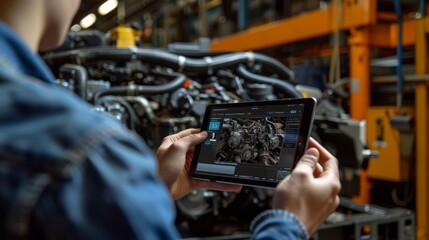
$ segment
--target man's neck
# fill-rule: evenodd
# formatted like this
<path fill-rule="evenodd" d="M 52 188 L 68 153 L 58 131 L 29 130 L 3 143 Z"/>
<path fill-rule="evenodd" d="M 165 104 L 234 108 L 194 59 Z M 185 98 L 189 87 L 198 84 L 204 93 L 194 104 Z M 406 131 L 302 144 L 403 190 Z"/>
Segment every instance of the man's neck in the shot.
<path fill-rule="evenodd" d="M 0 4 L 0 19 L 4 22 L 17 33 L 33 52 L 37 52 L 42 34 L 44 30 L 43 15 L 43 9 L 39 1 L 15 1 L 9 0 L 3 1 Z"/>

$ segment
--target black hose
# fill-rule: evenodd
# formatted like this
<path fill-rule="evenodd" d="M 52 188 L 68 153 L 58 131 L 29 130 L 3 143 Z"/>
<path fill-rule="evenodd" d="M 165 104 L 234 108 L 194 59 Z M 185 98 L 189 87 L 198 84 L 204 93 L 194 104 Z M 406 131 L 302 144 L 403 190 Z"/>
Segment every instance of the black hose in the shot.
<path fill-rule="evenodd" d="M 238 75 L 246 80 L 257 83 L 267 84 L 271 85 L 284 93 L 290 98 L 302 98 L 302 97 L 301 93 L 296 90 L 293 85 L 289 83 L 284 80 L 281 80 L 269 77 L 259 75 L 252 73 L 246 69 L 243 65 L 239 65 L 237 69 L 237 73 Z"/>
<path fill-rule="evenodd" d="M 79 95 L 81 98 L 86 99 L 87 95 L 86 84 L 87 86 L 87 72 L 85 68 L 81 66 L 74 64 L 64 64 L 60 69 L 60 77 L 63 78 L 70 78 L 74 80 L 75 84 L 75 93 Z"/>
<path fill-rule="evenodd" d="M 122 96 L 114 97 L 110 96 L 107 98 L 101 98 L 94 104 L 103 106 L 103 104 L 108 105 L 111 103 L 117 103 L 121 105 L 125 108 L 128 113 L 129 118 L 128 121 L 128 128 L 133 131 L 136 131 L 136 126 L 140 124 L 140 120 L 137 115 L 130 103 L 127 101 L 127 97 L 120 97 Z"/>
<path fill-rule="evenodd" d="M 279 75 L 279 78 L 283 78 L 287 80 L 294 81 L 294 73 L 288 68 L 278 61 L 265 55 L 251 52 L 242 52 L 225 54 L 213 57 L 207 57 L 202 59 L 188 58 L 161 50 L 134 48 L 124 48 L 104 47 L 102 48 L 90 48 L 57 53 L 49 53 L 44 55 L 44 59 L 49 65 L 54 66 L 59 63 L 74 62 L 78 64 L 83 64 L 87 62 L 105 61 L 106 59 L 114 61 L 124 61 L 139 60 L 145 63 L 156 64 L 163 66 L 190 72 L 206 73 L 245 63 L 260 63 L 268 69 Z"/>
<path fill-rule="evenodd" d="M 234 82 L 236 86 L 236 93 L 243 98 L 243 99 L 248 100 L 250 99 L 243 87 L 242 83 L 240 82 L 240 78 L 236 75 L 228 71 L 224 70 L 219 70 L 217 74 L 218 77 L 228 78 Z"/>
<path fill-rule="evenodd" d="M 173 81 L 160 85 L 138 85 L 118 86 L 112 87 L 109 89 L 100 91 L 96 93 L 94 97 L 94 101 L 103 96 L 108 95 L 129 95 L 133 96 L 140 95 L 152 95 L 165 93 L 172 92 L 182 87 L 186 79 L 185 75 L 177 73 L 163 73 L 154 71 L 153 73 L 161 75 L 168 77 L 174 77 Z"/>
<path fill-rule="evenodd" d="M 118 99 L 118 102 L 126 108 L 128 112 L 129 116 L 129 127 L 132 131 L 136 131 L 136 125 L 138 125 L 140 121 L 134 109 L 128 102 L 123 99 Z"/>

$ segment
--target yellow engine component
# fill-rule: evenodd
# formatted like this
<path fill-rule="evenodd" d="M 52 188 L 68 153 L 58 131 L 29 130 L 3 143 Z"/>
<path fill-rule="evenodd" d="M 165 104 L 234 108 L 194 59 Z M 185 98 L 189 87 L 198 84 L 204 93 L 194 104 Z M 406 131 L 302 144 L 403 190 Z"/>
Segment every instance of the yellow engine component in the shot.
<path fill-rule="evenodd" d="M 109 31 L 109 37 L 107 43 L 107 45 L 113 45 L 117 47 L 134 47 L 140 45 L 141 39 L 141 32 L 131 27 L 125 26 L 126 25 L 121 25 Z"/>
<path fill-rule="evenodd" d="M 379 158 L 370 161 L 367 173 L 368 173 L 368 177 L 376 179 L 399 182 L 408 180 L 411 154 L 414 137 L 414 132 L 399 131 L 397 127 L 392 125 L 391 120 L 395 116 L 401 111 L 396 107 L 371 107 L 368 112 L 367 117 L 367 139 L 370 150 L 379 151 Z M 404 110 L 405 115 L 413 117 L 414 115 L 414 109 L 410 107 L 406 107 Z"/>

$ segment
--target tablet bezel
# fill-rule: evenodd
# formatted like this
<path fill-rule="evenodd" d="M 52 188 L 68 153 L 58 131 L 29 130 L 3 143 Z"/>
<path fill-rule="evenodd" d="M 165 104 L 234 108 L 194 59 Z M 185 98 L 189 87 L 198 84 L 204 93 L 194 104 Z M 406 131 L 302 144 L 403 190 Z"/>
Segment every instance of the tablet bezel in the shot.
<path fill-rule="evenodd" d="M 212 104 L 207 106 L 201 127 L 201 131 L 207 131 L 210 119 L 211 112 L 217 108 L 228 108 L 251 107 L 255 107 L 279 105 L 304 104 L 303 114 L 301 119 L 302 121 L 297 141 L 297 147 L 293 167 L 295 167 L 297 160 L 299 160 L 307 148 L 310 135 L 313 123 L 316 105 L 317 101 L 313 98 L 301 98 L 297 99 L 283 99 L 266 101 L 234 103 Z M 197 174 L 196 170 L 198 162 L 198 157 L 202 148 L 203 143 L 196 145 L 189 173 L 190 177 L 196 179 L 217 182 L 238 184 L 255 187 L 264 187 L 273 188 L 277 186 L 279 182 L 268 181 L 221 176 L 215 176 L 198 172 Z"/>

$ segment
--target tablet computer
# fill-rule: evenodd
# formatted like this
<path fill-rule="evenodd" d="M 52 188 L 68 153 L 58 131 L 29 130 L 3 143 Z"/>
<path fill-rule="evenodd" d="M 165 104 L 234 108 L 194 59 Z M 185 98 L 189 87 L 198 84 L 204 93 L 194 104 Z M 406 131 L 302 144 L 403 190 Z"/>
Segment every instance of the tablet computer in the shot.
<path fill-rule="evenodd" d="M 193 178 L 211 181 L 240 184 L 249 186 L 264 187 L 276 187 L 279 182 L 290 174 L 296 163 L 306 150 L 315 112 L 316 100 L 312 98 L 304 98 L 300 99 L 285 99 L 281 100 L 209 105 L 206 109 L 201 129 L 208 132 L 208 138 L 203 142 L 196 146 L 189 175 Z"/>

